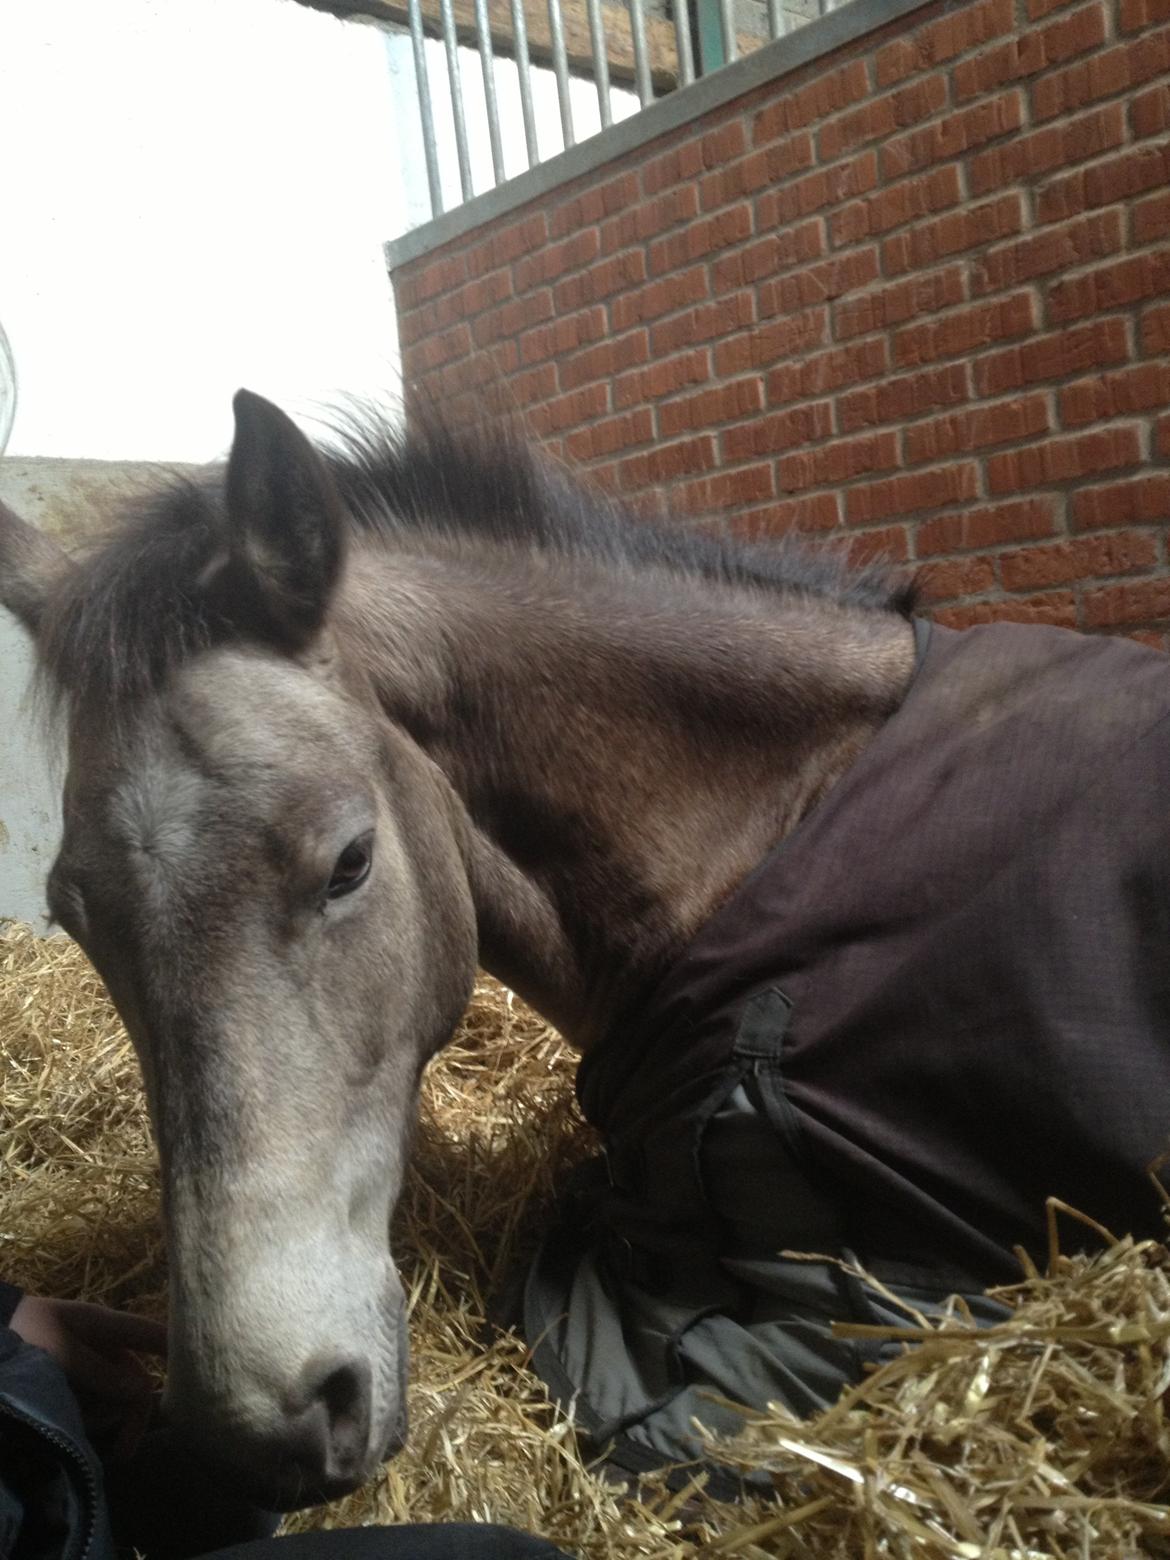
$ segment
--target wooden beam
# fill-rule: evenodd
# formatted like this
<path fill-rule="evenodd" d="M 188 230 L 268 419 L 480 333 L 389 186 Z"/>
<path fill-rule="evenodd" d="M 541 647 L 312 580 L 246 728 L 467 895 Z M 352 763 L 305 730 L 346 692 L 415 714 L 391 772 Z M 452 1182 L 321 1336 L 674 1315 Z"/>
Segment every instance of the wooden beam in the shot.
<path fill-rule="evenodd" d="M 624 84 L 634 82 L 634 62 L 630 18 L 625 6 L 604 2 L 601 6 L 611 78 Z M 673 24 L 660 17 L 646 16 L 647 48 L 656 93 L 672 91 L 678 84 L 677 51 Z M 406 0 L 299 0 L 303 4 L 345 19 L 366 18 L 404 28 L 410 26 Z M 586 74 L 592 74 L 592 53 L 587 13 L 582 0 L 563 0 L 563 24 L 569 69 Z M 530 56 L 535 64 L 550 65 L 553 58 L 547 4 L 542 0 L 523 0 Z M 514 45 L 510 0 L 487 0 L 493 49 L 502 54 L 510 54 Z M 452 0 L 459 42 L 475 45 L 477 41 L 474 0 Z M 419 0 L 425 29 L 432 36 L 441 36 L 439 0 Z"/>

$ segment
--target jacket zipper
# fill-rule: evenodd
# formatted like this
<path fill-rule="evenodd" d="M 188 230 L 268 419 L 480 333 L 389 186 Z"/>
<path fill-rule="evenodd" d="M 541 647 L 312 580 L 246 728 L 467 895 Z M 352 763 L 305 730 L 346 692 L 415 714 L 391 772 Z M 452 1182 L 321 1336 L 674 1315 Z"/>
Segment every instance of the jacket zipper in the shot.
<path fill-rule="evenodd" d="M 0 1413 L 26 1425 L 65 1453 L 72 1464 L 81 1470 L 86 1491 L 86 1524 L 80 1548 L 74 1551 L 71 1560 L 86 1560 L 94 1537 L 99 1494 L 96 1481 L 92 1470 L 73 1442 L 62 1434 L 31 1415 L 22 1412 L 7 1404 L 0 1404 Z"/>

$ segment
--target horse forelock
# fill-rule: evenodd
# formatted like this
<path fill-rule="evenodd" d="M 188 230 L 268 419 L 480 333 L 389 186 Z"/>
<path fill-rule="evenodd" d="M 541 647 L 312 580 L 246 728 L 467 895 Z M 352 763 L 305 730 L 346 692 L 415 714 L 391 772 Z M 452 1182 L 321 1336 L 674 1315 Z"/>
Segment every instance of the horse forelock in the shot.
<path fill-rule="evenodd" d="M 405 432 L 375 417 L 350 413 L 334 431 L 335 447 L 322 451 L 355 541 L 418 552 L 464 544 L 588 562 L 624 572 L 697 576 L 716 590 L 735 586 L 827 601 L 848 607 L 908 615 L 916 601 L 913 584 L 880 568 L 851 568 L 837 555 L 788 538 L 766 544 L 741 542 L 676 520 L 647 522 L 621 503 L 587 487 L 509 434 L 453 432 L 435 419 Z M 177 668 L 205 649 L 260 638 L 255 625 L 233 611 L 207 586 L 224 551 L 223 471 L 213 468 L 203 479 L 176 478 L 132 509 L 121 526 L 79 556 L 47 602 L 38 638 L 42 698 L 52 714 L 63 710 L 117 725 L 145 698 L 160 691 Z"/>

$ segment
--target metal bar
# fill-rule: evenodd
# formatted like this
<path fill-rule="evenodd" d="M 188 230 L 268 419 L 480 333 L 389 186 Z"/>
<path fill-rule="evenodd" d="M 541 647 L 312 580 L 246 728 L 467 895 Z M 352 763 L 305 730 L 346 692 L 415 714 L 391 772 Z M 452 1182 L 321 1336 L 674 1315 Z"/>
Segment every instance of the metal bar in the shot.
<path fill-rule="evenodd" d="M 512 17 L 516 64 L 529 169 L 538 165 L 540 158 L 531 86 L 531 67 L 529 55 L 524 0 L 512 0 Z"/>
<path fill-rule="evenodd" d="M 442 27 L 447 64 L 462 194 L 465 201 L 471 199 L 474 194 L 472 180 L 458 56 L 458 43 L 453 11 L 452 0 L 440 0 Z"/>
<path fill-rule="evenodd" d="M 680 84 L 684 86 L 692 84 L 695 78 L 690 22 L 689 0 L 673 0 L 674 20 Z M 778 3 L 778 0 L 770 0 L 770 3 Z"/>
<path fill-rule="evenodd" d="M 436 142 L 433 109 L 429 86 L 429 78 L 425 54 L 425 43 L 420 0 L 409 0 L 409 16 L 417 94 L 432 216 L 440 215 L 443 211 L 442 193 Z"/>
<path fill-rule="evenodd" d="M 548 8 L 554 67 L 565 150 L 575 146 L 569 77 L 560 4 L 560 0 L 548 0 Z"/>
<path fill-rule="evenodd" d="M 780 0 L 768 0 L 769 34 L 772 41 L 784 35 L 785 24 Z"/>
<path fill-rule="evenodd" d="M 475 0 L 476 29 L 483 81 L 494 177 L 494 181 L 497 186 L 503 183 L 506 177 L 500 129 L 495 76 L 495 63 L 490 28 L 487 0 Z"/>
<path fill-rule="evenodd" d="M 608 60 L 604 23 L 601 10 L 600 0 L 587 0 L 587 8 L 591 42 L 592 59 L 598 99 L 601 127 L 606 130 L 612 125 Z"/>
<path fill-rule="evenodd" d="M 629 0 L 629 8 L 635 68 L 636 87 L 641 107 L 646 108 L 654 99 L 645 34 L 645 14 L 642 0 Z"/>
<path fill-rule="evenodd" d="M 721 29 L 723 37 L 724 63 L 731 63 L 735 61 L 738 54 L 733 5 L 733 0 L 720 0 L 719 8 Z"/>

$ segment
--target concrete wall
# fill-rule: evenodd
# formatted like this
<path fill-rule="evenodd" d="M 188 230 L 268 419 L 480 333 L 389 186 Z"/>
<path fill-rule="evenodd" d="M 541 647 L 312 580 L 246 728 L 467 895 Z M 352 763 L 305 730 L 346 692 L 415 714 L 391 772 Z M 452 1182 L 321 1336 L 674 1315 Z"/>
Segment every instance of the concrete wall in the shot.
<path fill-rule="evenodd" d="M 59 774 L 41 740 L 26 699 L 33 657 L 26 637 L 10 615 L 0 609 L 0 916 L 43 926 L 44 907 L 43 883 L 56 851 L 60 831 Z M 0 497 L 20 514 L 74 546 L 84 535 L 102 529 L 126 498 L 149 487 L 158 477 L 158 467 L 137 463 L 20 459 L 0 460 Z"/>
<path fill-rule="evenodd" d="M 718 513 L 742 536 L 808 531 L 861 557 L 883 556 L 917 569 L 948 623 L 1023 619 L 1133 635 L 1165 648 L 1170 625 L 1170 0 L 973 0 L 924 7 L 774 78 L 492 221 L 394 265 L 406 390 L 458 420 L 477 421 L 492 404 L 522 413 L 535 433 L 606 486 L 647 504 L 663 496 L 682 516 Z"/>

